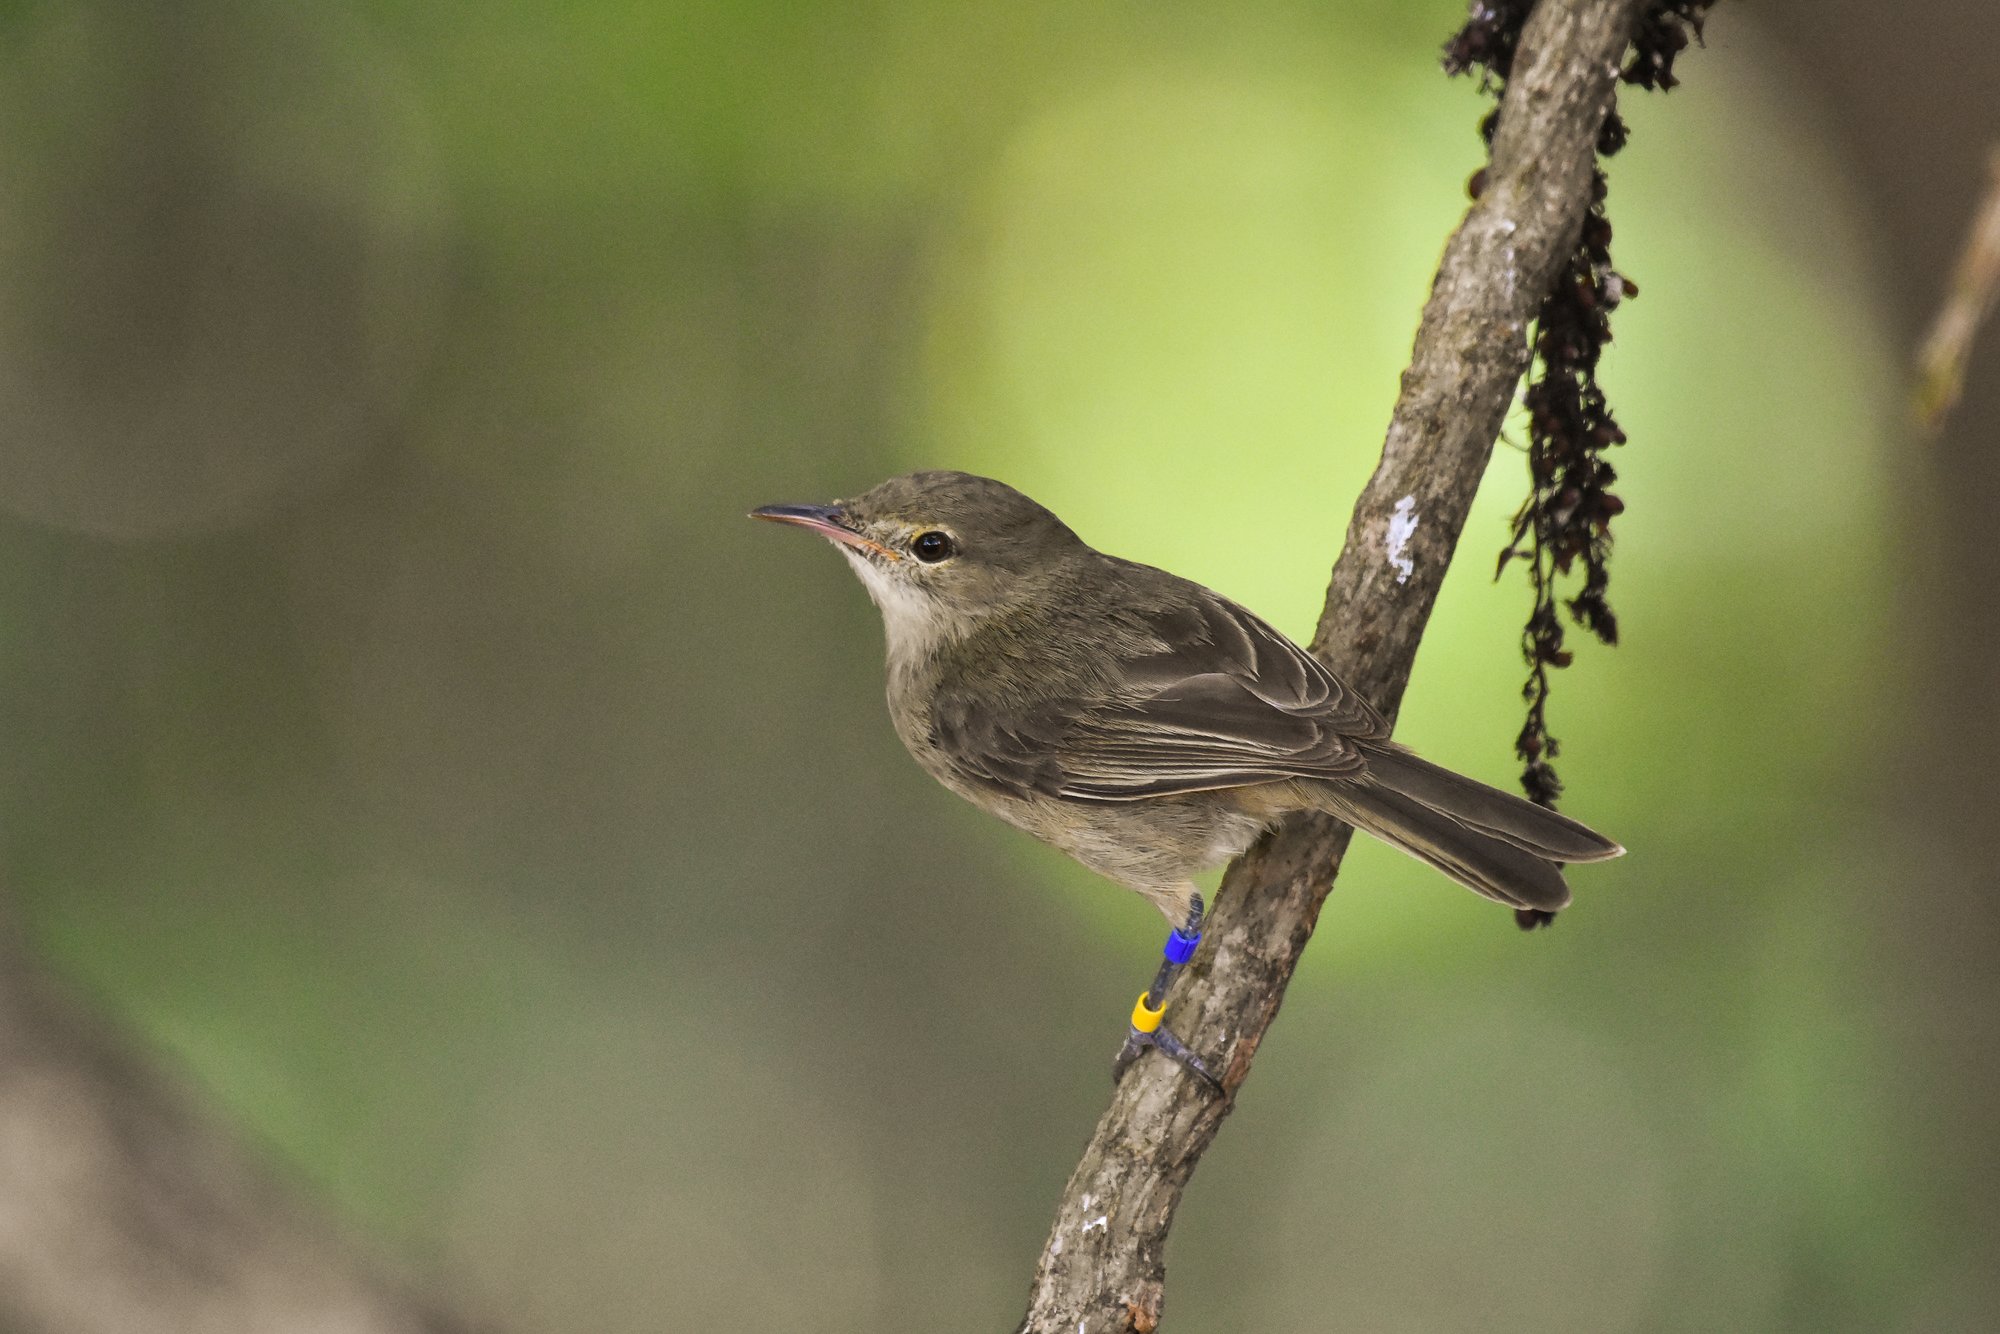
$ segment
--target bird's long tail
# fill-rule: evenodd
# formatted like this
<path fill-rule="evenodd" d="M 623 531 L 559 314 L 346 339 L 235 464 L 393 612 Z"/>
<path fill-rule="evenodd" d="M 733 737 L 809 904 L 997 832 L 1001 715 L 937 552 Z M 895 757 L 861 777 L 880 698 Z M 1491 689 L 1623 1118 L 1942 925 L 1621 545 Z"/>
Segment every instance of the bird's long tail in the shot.
<path fill-rule="evenodd" d="M 1604 860 L 1621 855 L 1624 849 L 1573 819 L 1437 766 L 1397 746 L 1368 751 L 1368 770 L 1363 778 L 1314 784 L 1314 793 L 1324 810 L 1437 869 L 1480 895 L 1514 907 L 1553 913 L 1568 905 L 1571 896 L 1558 864 Z"/>

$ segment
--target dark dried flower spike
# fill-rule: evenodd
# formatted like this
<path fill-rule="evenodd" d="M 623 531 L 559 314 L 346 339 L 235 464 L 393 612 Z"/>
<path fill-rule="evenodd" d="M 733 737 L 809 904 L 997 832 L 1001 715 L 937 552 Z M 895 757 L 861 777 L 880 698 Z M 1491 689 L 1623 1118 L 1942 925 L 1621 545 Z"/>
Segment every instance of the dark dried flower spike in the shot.
<path fill-rule="evenodd" d="M 1448 73 L 1455 76 L 1480 68 L 1486 87 L 1493 87 L 1508 76 L 1523 24 L 1532 5 L 1532 0 L 1475 0 L 1466 23 L 1444 46 L 1443 65 Z"/>
<path fill-rule="evenodd" d="M 1639 289 L 1611 267 L 1612 228 L 1604 211 L 1607 183 L 1601 167 L 1593 171 L 1590 204 L 1577 245 L 1537 315 L 1529 387 L 1523 399 L 1528 419 L 1529 494 L 1514 517 L 1509 544 L 1500 554 L 1496 576 L 1516 557 L 1526 563 L 1534 601 L 1521 640 L 1529 674 L 1522 690 L 1528 712 L 1514 748 L 1524 764 L 1521 783 L 1532 800 L 1551 807 L 1563 788 L 1552 763 L 1561 747 L 1546 723 L 1550 673 L 1572 663 L 1558 604 L 1581 627 L 1608 645 L 1617 643 L 1617 619 L 1608 601 L 1611 522 L 1625 507 L 1610 489 L 1617 475 L 1602 453 L 1626 440 L 1595 377 L 1603 349 L 1611 340 L 1610 313 Z M 1445 46 L 1444 66 L 1452 75 L 1480 69 L 1483 87 L 1496 93 L 1505 82 L 1532 0 L 1476 0 L 1466 23 Z M 1653 0 L 1640 18 L 1621 80 L 1648 88 L 1673 88 L 1675 57 L 1699 40 L 1711 0 Z M 1600 130 L 1595 148 L 1603 158 L 1625 147 L 1629 129 L 1613 107 Z M 1572 596 L 1558 598 L 1557 581 L 1580 571 L 1582 585 Z M 1516 919 L 1524 929 L 1547 924 L 1550 915 L 1523 910 Z M 1480 120 L 1479 133 L 1490 144 L 1499 114 L 1497 107 Z M 1484 179 L 1477 173 L 1469 188 L 1476 199 Z"/>

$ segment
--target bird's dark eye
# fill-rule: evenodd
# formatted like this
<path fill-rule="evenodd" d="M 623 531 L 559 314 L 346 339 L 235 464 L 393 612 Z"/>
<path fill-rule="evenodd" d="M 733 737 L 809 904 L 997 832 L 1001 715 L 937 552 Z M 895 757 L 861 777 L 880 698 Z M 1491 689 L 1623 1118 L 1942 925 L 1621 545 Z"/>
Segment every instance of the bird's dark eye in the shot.
<path fill-rule="evenodd" d="M 911 541 L 911 550 L 917 559 L 925 563 L 935 563 L 943 561 L 955 553 L 955 544 L 949 535 L 941 531 L 931 530 L 917 534 Z"/>

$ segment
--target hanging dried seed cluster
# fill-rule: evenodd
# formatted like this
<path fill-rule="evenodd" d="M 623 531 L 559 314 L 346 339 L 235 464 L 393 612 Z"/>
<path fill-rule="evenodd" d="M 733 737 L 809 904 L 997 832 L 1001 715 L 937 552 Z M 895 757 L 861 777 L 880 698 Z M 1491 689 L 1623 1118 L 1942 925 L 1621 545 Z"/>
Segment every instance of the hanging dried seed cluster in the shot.
<path fill-rule="evenodd" d="M 1591 202 L 1575 249 L 1537 315 L 1529 389 L 1523 398 L 1528 417 L 1530 487 L 1498 564 L 1501 571 L 1516 557 L 1528 566 L 1534 602 L 1522 638 L 1529 674 L 1523 693 L 1528 713 L 1514 748 L 1524 764 L 1522 784 L 1532 801 L 1552 807 L 1562 787 L 1552 763 L 1560 746 L 1547 727 L 1549 672 L 1571 664 L 1559 599 L 1574 622 L 1608 645 L 1617 643 L 1617 621 L 1607 599 L 1611 522 L 1624 505 L 1610 489 L 1617 475 L 1603 453 L 1626 440 L 1595 377 L 1598 361 L 1611 336 L 1609 316 L 1622 300 L 1637 296 L 1637 286 L 1611 268 L 1612 229 L 1604 210 L 1606 180 L 1601 166 L 1594 169 Z M 1466 25 L 1445 45 L 1443 66 L 1453 75 L 1479 69 L 1484 87 L 1497 93 L 1507 76 L 1532 0 L 1476 0 Z M 1699 37 L 1711 0 L 1656 0 L 1642 15 L 1620 80 L 1649 89 L 1672 89 L 1675 58 Z M 1607 158 L 1625 146 L 1627 129 L 1614 107 L 1599 132 L 1596 152 Z M 1548 923 L 1553 914 L 1519 909 L 1515 916 L 1524 930 Z M 1580 572 L 1583 581 L 1572 597 L 1558 599 L 1557 582 Z M 1498 106 L 1481 121 L 1480 132 L 1490 145 L 1500 113 Z M 1482 170 L 1469 186 L 1476 198 L 1485 184 Z"/>

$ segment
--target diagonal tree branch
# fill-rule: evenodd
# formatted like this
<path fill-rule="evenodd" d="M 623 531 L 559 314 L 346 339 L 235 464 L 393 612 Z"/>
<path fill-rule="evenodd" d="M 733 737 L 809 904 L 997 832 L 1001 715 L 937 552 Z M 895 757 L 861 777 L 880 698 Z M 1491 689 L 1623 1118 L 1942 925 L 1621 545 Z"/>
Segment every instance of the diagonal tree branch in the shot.
<path fill-rule="evenodd" d="M 1400 702 L 1423 631 L 1511 399 L 1530 358 L 1526 330 L 1579 235 L 1590 194 L 1597 136 L 1613 101 L 1614 79 L 1647 0 L 1540 0 L 1522 34 L 1506 87 L 1483 190 L 1447 246 L 1427 303 L 1377 470 L 1357 504 L 1310 649 L 1392 718 Z M 1164 1245 L 1185 1185 L 1230 1110 L 1163 1059 L 1148 1057 L 1127 1072 L 1068 1183 L 1036 1274 L 1022 1334 L 1148 1334 L 1157 1326 L 1164 1296 Z M 1170 1001 L 1169 1022 L 1197 1051 L 1218 1054 L 1229 1094 L 1241 1085 L 1312 930 L 1351 833 L 1330 818 L 1302 818 L 1287 825 L 1229 868 L 1207 931 L 1207 943 Z"/>

